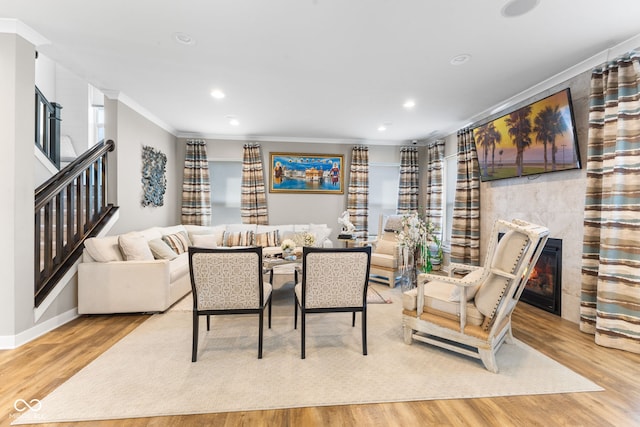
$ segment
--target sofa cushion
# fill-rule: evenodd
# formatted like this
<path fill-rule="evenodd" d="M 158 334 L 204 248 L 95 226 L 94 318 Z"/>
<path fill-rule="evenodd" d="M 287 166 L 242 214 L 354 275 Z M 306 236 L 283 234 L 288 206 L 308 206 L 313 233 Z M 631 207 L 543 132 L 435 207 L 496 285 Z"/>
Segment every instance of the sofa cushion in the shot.
<path fill-rule="evenodd" d="M 227 225 L 209 226 L 185 225 L 185 228 L 187 231 L 190 239 L 193 243 L 193 237 L 196 235 L 210 235 L 212 234 L 216 236 L 216 246 L 222 246 L 223 242 L 223 235 Z"/>
<path fill-rule="evenodd" d="M 100 262 L 124 261 L 124 259 L 120 250 L 118 242 L 118 236 L 97 237 L 86 239 L 84 243 L 86 250 L 93 260 Z"/>
<path fill-rule="evenodd" d="M 161 238 L 157 238 L 149 241 L 148 244 L 151 251 L 155 259 L 164 259 L 171 260 L 177 257 L 179 255 L 172 250 L 170 246 Z"/>
<path fill-rule="evenodd" d="M 186 231 L 181 231 L 176 233 L 164 235 L 162 238 L 176 254 L 180 254 L 186 252 L 191 244 Z"/>
<path fill-rule="evenodd" d="M 159 227 L 154 227 L 147 229 L 146 229 L 139 232 L 144 236 L 147 241 L 150 241 L 156 239 L 161 239 L 164 233 L 163 233 L 161 228 Z"/>
<path fill-rule="evenodd" d="M 178 279 L 184 275 L 189 275 L 189 258 L 187 253 L 183 253 L 171 261 L 170 262 L 170 283 L 175 283 L 177 279 Z"/>
<path fill-rule="evenodd" d="M 217 243 L 217 234 L 194 234 L 191 239 L 194 246 L 204 248 L 217 248 L 218 244 Z"/>
<path fill-rule="evenodd" d="M 255 245 L 263 247 L 271 247 L 280 245 L 279 232 L 276 228 L 275 230 L 269 231 L 259 232 L 255 234 Z"/>
<path fill-rule="evenodd" d="M 250 231 L 254 233 L 257 231 L 257 225 L 255 224 L 227 224 L 224 231 L 233 232 L 246 231 Z"/>
<path fill-rule="evenodd" d="M 138 261 L 153 260 L 154 258 L 147 241 L 144 235 L 140 232 L 132 232 L 123 234 L 118 237 L 118 244 L 125 260 L 130 261 Z"/>
<path fill-rule="evenodd" d="M 249 230 L 243 231 L 225 231 L 223 237 L 223 246 L 229 247 L 240 246 L 250 246 L 254 244 L 254 232 Z"/>

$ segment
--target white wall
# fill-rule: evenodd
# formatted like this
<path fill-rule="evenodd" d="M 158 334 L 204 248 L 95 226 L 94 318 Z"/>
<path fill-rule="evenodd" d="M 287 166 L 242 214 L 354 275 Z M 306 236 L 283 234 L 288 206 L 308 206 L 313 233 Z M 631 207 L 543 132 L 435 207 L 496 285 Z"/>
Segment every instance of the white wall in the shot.
<path fill-rule="evenodd" d="M 54 101 L 62 106 L 61 115 L 61 136 L 66 135 L 70 137 L 74 148 L 77 155 L 80 155 L 93 145 L 89 140 L 89 116 L 88 112 L 90 95 L 88 83 L 62 66 L 56 64 L 56 98 L 48 100 Z"/>
<path fill-rule="evenodd" d="M 118 192 L 109 199 L 120 207 L 120 218 L 117 224 L 111 229 L 110 234 L 116 234 L 136 230 L 140 230 L 153 226 L 164 226 L 177 224 L 179 220 L 176 207 L 181 197 L 182 174 L 178 175 L 176 165 L 179 161 L 184 162 L 184 157 L 178 160 L 176 138 L 172 135 L 133 110 L 122 102 L 105 99 L 105 135 L 107 139 L 113 139 L 116 144 L 115 161 L 110 160 L 110 173 L 116 172 L 116 181 L 110 183 L 110 192 Z M 164 205 L 159 207 L 142 206 L 143 189 L 141 179 L 143 146 L 150 146 L 164 153 L 167 157 L 166 173 L 167 187 L 164 196 Z"/>
<path fill-rule="evenodd" d="M 12 336 L 33 326 L 33 287 L 34 279 L 33 268 L 34 256 L 33 252 L 34 230 L 33 220 L 34 186 L 34 170 L 33 125 L 35 70 L 34 61 L 35 51 L 33 46 L 18 35 L 1 33 L 0 38 L 0 86 L 0 141 L 3 154 L 0 158 L 0 193 L 5 201 L 0 206 L 0 221 L 4 226 L 3 243 L 0 247 L 0 270 L 3 276 L 0 282 L 0 342 L 3 336 Z"/>

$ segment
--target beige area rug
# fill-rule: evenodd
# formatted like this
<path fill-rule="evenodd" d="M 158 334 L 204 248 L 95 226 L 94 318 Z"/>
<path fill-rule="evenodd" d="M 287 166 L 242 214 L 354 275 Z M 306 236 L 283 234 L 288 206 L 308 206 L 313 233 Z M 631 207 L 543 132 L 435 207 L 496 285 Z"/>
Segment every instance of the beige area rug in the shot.
<path fill-rule="evenodd" d="M 291 283 L 274 290 L 273 327 L 265 330 L 263 360 L 257 360 L 257 316 L 219 316 L 212 319 L 211 332 L 206 332 L 205 320 L 201 319 L 198 362 L 191 363 L 191 328 L 190 297 L 180 302 L 170 311 L 152 317 L 41 401 L 40 410 L 25 413 L 13 424 L 95 420 L 317 406 L 458 398 L 599 391 L 600 387 L 520 342 L 503 346 L 497 356 L 500 374 L 488 373 L 479 361 L 419 343 L 405 345 L 402 339 L 400 290 L 375 286 L 383 296 L 392 300 L 392 304 L 373 304 L 368 306 L 368 356 L 362 356 L 359 318 L 352 329 L 350 313 L 319 314 L 309 315 L 307 323 L 307 359 L 300 360 L 300 331 L 293 329 L 293 298 Z"/>

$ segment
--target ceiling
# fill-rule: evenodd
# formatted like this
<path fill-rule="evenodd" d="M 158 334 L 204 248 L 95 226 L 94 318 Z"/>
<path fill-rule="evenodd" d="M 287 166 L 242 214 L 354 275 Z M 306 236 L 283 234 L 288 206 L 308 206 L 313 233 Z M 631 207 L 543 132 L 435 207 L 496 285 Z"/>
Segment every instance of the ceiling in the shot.
<path fill-rule="evenodd" d="M 507 0 L 161 0 L 114 0 L 98 3 L 81 0 L 0 0 L 0 18 L 16 18 L 50 41 L 36 49 L 106 93 L 117 93 L 177 136 L 196 135 L 209 138 L 316 141 L 354 141 L 398 144 L 449 134 L 527 90 L 598 54 L 611 55 L 610 49 L 640 34 L 640 0 L 517 0 L 538 5 L 528 13 L 514 18 L 500 14 Z M 460 65 L 452 65 L 451 59 L 465 53 L 472 59 Z M 191 36 L 192 44 L 177 43 L 175 33 Z M 227 95 L 219 100 L 210 95 L 217 88 Z M 407 99 L 416 102 L 413 108 L 402 107 Z M 230 124 L 230 117 L 239 121 L 236 126 Z"/>

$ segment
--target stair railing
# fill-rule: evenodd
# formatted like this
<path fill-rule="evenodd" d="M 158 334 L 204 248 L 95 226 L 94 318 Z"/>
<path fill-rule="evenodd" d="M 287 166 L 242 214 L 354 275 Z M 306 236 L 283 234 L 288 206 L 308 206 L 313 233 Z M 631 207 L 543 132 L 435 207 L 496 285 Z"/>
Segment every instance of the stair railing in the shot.
<path fill-rule="evenodd" d="M 61 112 L 62 106 L 54 102 L 49 102 L 39 89 L 35 86 L 35 144 L 51 161 L 58 169 L 60 166 L 60 132 Z"/>
<path fill-rule="evenodd" d="M 112 140 L 102 141 L 80 156 L 35 190 L 35 286 L 34 295 L 36 308 L 42 302 L 68 270 L 82 254 L 84 240 L 97 233 L 106 219 L 117 209 L 113 204 L 107 204 L 108 160 L 107 153 L 115 149 L 115 144 Z"/>

